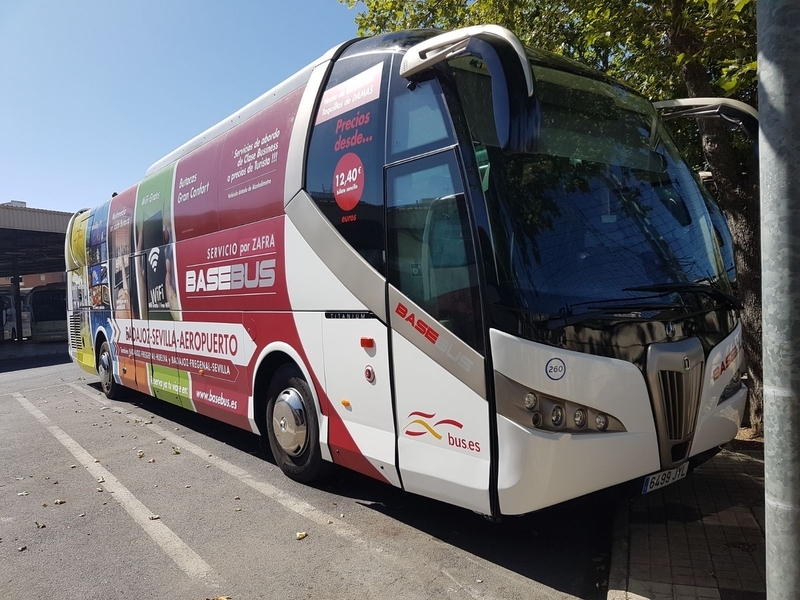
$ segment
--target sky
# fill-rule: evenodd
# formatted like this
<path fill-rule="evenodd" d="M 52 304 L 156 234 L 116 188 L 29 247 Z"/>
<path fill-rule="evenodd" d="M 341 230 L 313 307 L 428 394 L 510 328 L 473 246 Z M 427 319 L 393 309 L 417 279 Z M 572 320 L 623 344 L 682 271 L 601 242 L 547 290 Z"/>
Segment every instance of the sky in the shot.
<path fill-rule="evenodd" d="M 151 164 L 273 87 L 341 42 L 356 36 L 355 12 L 336 0 L 238 0 L 234 2 L 206 0 L 82 0 L 74 3 L 61 0 L 1 0 L 0 5 L 0 204 L 14 199 L 26 202 L 28 207 L 72 212 L 97 205 L 141 180 Z"/>

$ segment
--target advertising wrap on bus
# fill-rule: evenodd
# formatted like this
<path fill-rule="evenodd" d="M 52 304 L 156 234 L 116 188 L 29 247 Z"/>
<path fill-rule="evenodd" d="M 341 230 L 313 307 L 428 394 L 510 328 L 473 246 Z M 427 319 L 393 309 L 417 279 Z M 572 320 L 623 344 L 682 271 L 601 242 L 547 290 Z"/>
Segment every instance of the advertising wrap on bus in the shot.
<path fill-rule="evenodd" d="M 568 60 L 523 47 L 512 33 L 494 25 L 443 33 L 438 31 L 401 32 L 343 43 L 264 95 L 155 163 L 137 185 L 72 218 L 66 240 L 70 354 L 81 367 L 97 375 L 110 399 L 134 389 L 261 435 L 283 472 L 302 483 L 318 479 L 333 462 L 404 489 L 493 516 L 525 513 L 610 486 L 631 482 L 646 493 L 678 479 L 735 435 L 743 413 L 741 325 L 720 249 L 702 193 L 647 99 Z M 419 58 L 448 43 L 468 50 L 454 58 Z"/>

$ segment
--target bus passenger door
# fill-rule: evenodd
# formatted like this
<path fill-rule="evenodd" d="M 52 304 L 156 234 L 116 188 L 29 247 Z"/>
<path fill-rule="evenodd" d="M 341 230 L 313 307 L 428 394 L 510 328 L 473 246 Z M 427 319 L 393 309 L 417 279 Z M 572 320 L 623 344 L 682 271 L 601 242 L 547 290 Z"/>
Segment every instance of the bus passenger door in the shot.
<path fill-rule="evenodd" d="M 395 403 L 398 434 L 398 460 L 404 489 L 490 515 L 490 417 L 486 389 L 479 289 L 468 211 L 455 151 L 446 150 L 387 168 L 388 306 L 391 329 Z"/>

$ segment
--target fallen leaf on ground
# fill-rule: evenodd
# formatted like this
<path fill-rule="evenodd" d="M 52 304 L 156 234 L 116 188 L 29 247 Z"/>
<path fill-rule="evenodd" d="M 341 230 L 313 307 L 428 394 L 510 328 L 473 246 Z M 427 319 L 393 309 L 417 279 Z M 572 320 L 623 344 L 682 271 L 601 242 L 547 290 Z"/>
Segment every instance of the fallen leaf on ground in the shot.
<path fill-rule="evenodd" d="M 27 550 L 27 546 L 22 546 L 18 548 L 18 551 L 23 551 Z"/>
<path fill-rule="evenodd" d="M 21 492 L 17 493 L 17 496 L 27 496 L 30 494 L 26 491 Z"/>
<path fill-rule="evenodd" d="M 37 528 L 37 529 L 41 529 L 46 527 L 46 525 L 37 521 L 35 524 Z"/>
<path fill-rule="evenodd" d="M 151 458 L 148 462 L 149 463 L 155 463 L 156 461 L 156 459 L 155 458 Z"/>
<path fill-rule="evenodd" d="M 160 516 L 158 515 L 151 515 L 150 517 L 149 515 L 149 520 L 159 520 L 160 518 Z"/>
<path fill-rule="evenodd" d="M 54 502 L 54 504 L 59 505 L 66 503 L 66 501 L 61 499 L 56 499 Z"/>
<path fill-rule="evenodd" d="M 140 458 L 144 457 L 145 454 L 143 450 L 142 452 L 141 450 L 137 452 L 137 457 Z"/>
<path fill-rule="evenodd" d="M 101 477 L 97 479 L 97 482 L 100 483 L 104 483 L 105 481 L 104 477 L 101 476 Z"/>
<path fill-rule="evenodd" d="M 178 447 L 174 447 L 173 445 L 172 450 L 173 454 L 176 455 L 180 454 L 180 448 Z"/>
<path fill-rule="evenodd" d="M 296 537 L 297 540 L 301 540 L 307 537 L 308 536 L 307 532 L 297 532 Z"/>

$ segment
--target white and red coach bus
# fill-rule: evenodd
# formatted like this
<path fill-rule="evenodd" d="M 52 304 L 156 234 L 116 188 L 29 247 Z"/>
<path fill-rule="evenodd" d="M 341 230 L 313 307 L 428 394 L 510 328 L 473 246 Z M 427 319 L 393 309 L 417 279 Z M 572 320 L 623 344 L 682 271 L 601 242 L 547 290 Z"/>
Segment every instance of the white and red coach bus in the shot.
<path fill-rule="evenodd" d="M 451 31 L 412 31 L 348 41 L 154 164 L 141 182 L 98 207 L 75 214 L 68 231 L 70 355 L 87 371 L 99 373 L 105 394 L 113 398 L 127 387 L 267 437 L 276 462 L 294 480 L 310 482 L 332 462 L 413 492 L 496 517 L 526 513 L 609 486 L 638 480 L 644 493 L 681 478 L 693 464 L 736 435 L 747 396 L 740 378 L 743 356 L 738 307 L 701 188 L 647 99 L 596 72 L 558 56 L 523 47 L 515 35 L 495 25 Z"/>

